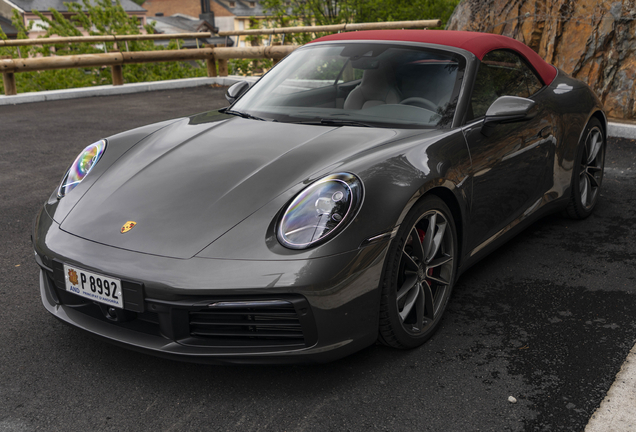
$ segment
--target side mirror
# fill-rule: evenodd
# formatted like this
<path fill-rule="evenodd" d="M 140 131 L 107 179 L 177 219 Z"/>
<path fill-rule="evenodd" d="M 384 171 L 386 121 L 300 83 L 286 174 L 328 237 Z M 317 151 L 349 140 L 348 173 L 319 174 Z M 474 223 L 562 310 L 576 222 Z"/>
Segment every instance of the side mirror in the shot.
<path fill-rule="evenodd" d="M 481 132 L 484 136 L 491 136 L 497 124 L 514 122 L 527 120 L 531 119 L 534 115 L 530 110 L 537 104 L 533 100 L 514 96 L 503 96 L 496 99 L 487 111 Z"/>
<path fill-rule="evenodd" d="M 230 86 L 226 92 L 225 96 L 230 104 L 234 103 L 241 95 L 245 93 L 250 86 L 247 81 L 240 81 Z"/>

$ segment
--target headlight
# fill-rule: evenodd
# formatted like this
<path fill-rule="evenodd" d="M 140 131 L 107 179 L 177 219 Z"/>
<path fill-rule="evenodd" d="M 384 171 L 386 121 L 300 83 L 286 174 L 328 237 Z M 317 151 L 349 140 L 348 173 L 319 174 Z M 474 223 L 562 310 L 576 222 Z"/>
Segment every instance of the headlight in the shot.
<path fill-rule="evenodd" d="M 354 217 L 362 201 L 363 190 L 361 181 L 354 175 L 347 173 L 340 173 L 327 176 L 310 185 L 294 198 L 285 210 L 277 228 L 277 236 L 280 243 L 288 248 L 297 249 L 303 249 L 326 241 L 334 236 L 348 224 Z"/>
<path fill-rule="evenodd" d="M 101 157 L 106 148 L 106 140 L 102 140 L 90 145 L 83 150 L 75 160 L 65 175 L 58 190 L 58 198 L 62 198 L 79 184 L 88 174 Z"/>

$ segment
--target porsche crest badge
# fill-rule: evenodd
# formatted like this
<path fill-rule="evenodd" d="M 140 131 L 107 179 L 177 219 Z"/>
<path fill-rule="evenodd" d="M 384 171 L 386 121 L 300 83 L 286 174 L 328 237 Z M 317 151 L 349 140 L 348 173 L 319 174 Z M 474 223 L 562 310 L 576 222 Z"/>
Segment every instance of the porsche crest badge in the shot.
<path fill-rule="evenodd" d="M 127 232 L 131 230 L 133 227 L 137 225 L 137 223 L 133 221 L 127 221 L 121 228 L 121 232 L 122 234 Z"/>

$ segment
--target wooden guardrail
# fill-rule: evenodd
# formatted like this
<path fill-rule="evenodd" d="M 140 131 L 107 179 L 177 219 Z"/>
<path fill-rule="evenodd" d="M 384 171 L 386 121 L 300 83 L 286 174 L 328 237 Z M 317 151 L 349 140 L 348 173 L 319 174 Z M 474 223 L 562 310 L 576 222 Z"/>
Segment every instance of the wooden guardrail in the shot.
<path fill-rule="evenodd" d="M 434 20 L 424 20 L 402 21 L 386 22 L 342 24 L 318 26 L 290 27 L 263 29 L 256 29 L 225 31 L 220 31 L 218 36 L 253 35 L 291 34 L 294 33 L 313 33 L 328 32 L 351 31 L 368 30 L 391 29 L 407 29 L 437 27 L 441 26 L 441 20 L 438 19 Z"/>
<path fill-rule="evenodd" d="M 114 85 L 123 85 L 123 73 L 122 66 L 126 64 L 154 62 L 200 60 L 206 60 L 208 76 L 212 77 L 217 76 L 217 60 L 218 62 L 218 76 L 228 76 L 228 59 L 255 59 L 270 58 L 278 61 L 299 47 L 295 45 L 284 45 L 280 46 L 264 46 L 237 48 L 211 47 L 196 49 L 170 50 L 135 52 L 118 52 L 99 54 L 89 54 L 32 58 L 6 59 L 0 59 L 0 71 L 3 77 L 6 95 L 17 95 L 17 90 L 14 73 L 44 70 L 110 66 Z"/>

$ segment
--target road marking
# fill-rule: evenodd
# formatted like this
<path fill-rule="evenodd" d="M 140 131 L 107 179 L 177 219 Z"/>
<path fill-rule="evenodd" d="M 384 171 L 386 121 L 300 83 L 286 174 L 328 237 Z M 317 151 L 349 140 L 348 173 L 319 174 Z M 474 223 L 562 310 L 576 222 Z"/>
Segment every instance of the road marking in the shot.
<path fill-rule="evenodd" d="M 595 411 L 587 425 L 584 432 L 621 432 L 636 431 L 636 344 L 631 350 L 617 375 L 615 380 L 601 404 L 599 408 Z"/>

